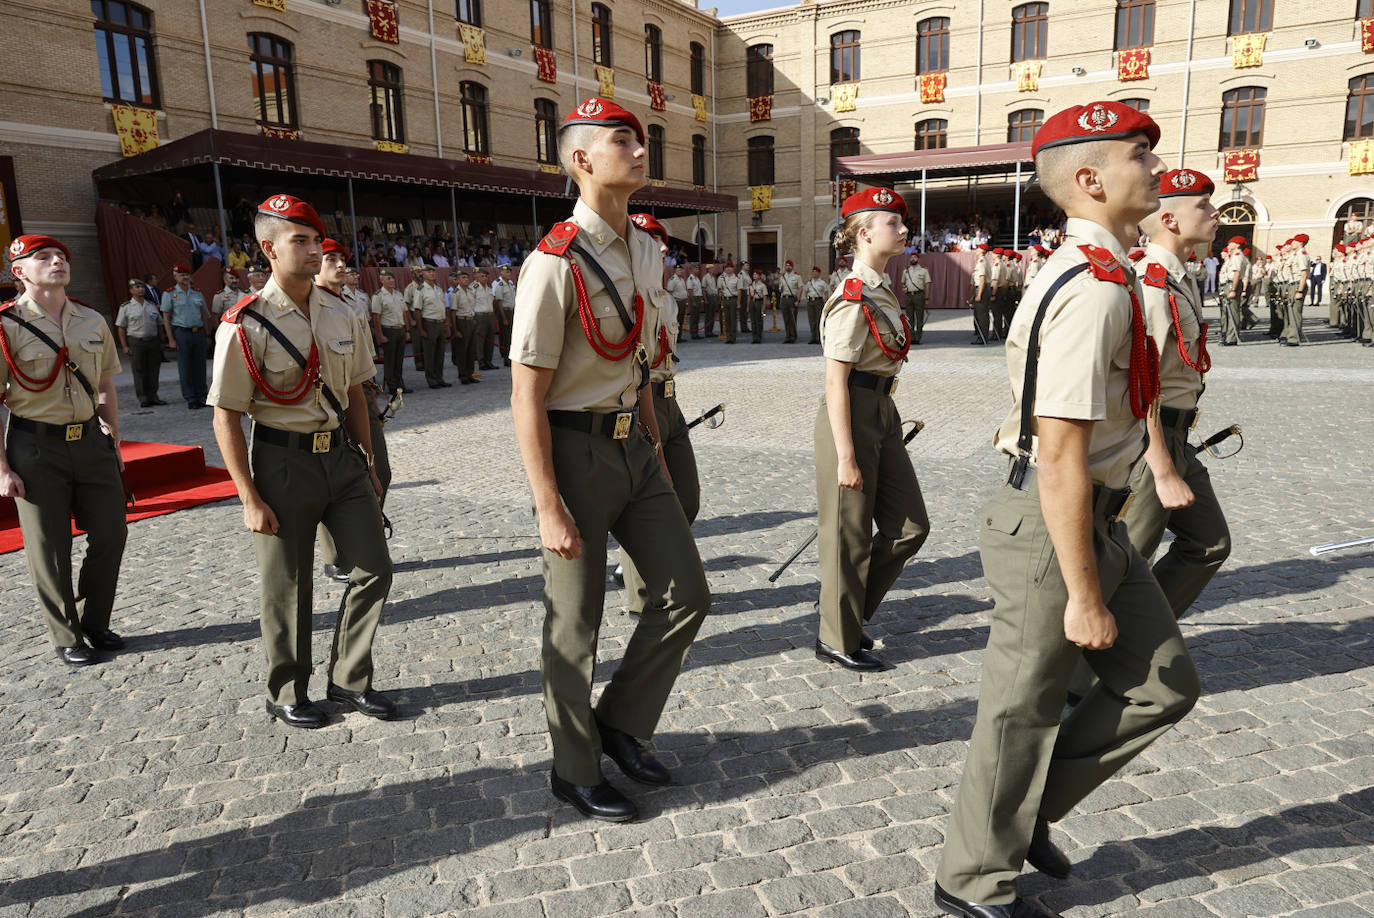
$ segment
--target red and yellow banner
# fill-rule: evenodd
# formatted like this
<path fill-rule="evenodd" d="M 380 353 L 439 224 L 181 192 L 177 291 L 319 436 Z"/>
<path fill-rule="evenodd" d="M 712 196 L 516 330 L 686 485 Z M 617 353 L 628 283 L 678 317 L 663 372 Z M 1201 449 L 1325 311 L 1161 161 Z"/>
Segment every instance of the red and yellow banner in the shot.
<path fill-rule="evenodd" d="M 1233 36 L 1233 69 L 1242 69 L 1258 67 L 1262 65 L 1262 58 L 1267 39 L 1267 33 L 1253 33 Z"/>
<path fill-rule="evenodd" d="M 648 81 L 647 86 L 648 94 L 650 99 L 651 109 L 655 111 L 666 111 L 666 104 L 665 91 L 662 83 L 654 81 Z"/>
<path fill-rule="evenodd" d="M 947 82 L 947 72 L 935 72 L 920 75 L 919 80 L 920 99 L 923 104 L 943 103 L 945 99 L 945 93 Z"/>
<path fill-rule="evenodd" d="M 490 155 L 486 154 L 472 153 L 470 152 L 466 154 L 466 161 L 472 164 L 491 165 L 492 161 Z"/>
<path fill-rule="evenodd" d="M 1150 53 L 1150 48 L 1136 48 L 1134 49 L 1124 49 L 1118 52 L 1118 80 L 1124 82 L 1147 79 L 1149 75 Z"/>
<path fill-rule="evenodd" d="M 254 5 L 271 9 L 280 12 L 286 12 L 286 4 L 285 0 L 253 0 Z"/>
<path fill-rule="evenodd" d="M 703 123 L 707 121 L 707 111 L 704 97 L 700 94 L 692 94 L 692 104 L 695 111 L 695 120 Z"/>
<path fill-rule="evenodd" d="M 539 169 L 541 173 L 558 175 L 562 172 L 559 166 L 555 164 L 540 164 Z"/>
<path fill-rule="evenodd" d="M 831 85 L 831 96 L 834 112 L 850 112 L 855 111 L 859 85 L 856 81 L 852 83 L 836 84 Z"/>
<path fill-rule="evenodd" d="M 263 137 L 272 139 L 301 140 L 301 133 L 299 129 L 276 127 L 264 125 L 260 125 L 260 130 Z"/>
<path fill-rule="evenodd" d="M 1257 180 L 1257 170 L 1259 163 L 1259 150 L 1241 150 L 1224 153 L 1224 183 L 1253 182 Z"/>
<path fill-rule="evenodd" d="M 1364 53 L 1374 53 L 1374 18 L 1361 20 L 1361 48 Z"/>
<path fill-rule="evenodd" d="M 116 104 L 111 107 L 115 128 L 120 140 L 121 156 L 128 157 L 159 147 L 159 137 L 156 110 Z"/>
<path fill-rule="evenodd" d="M 1043 62 L 1038 60 L 1024 60 L 1015 63 L 1015 74 L 1018 92 L 1034 92 L 1038 90 L 1038 81 L 1042 68 Z"/>
<path fill-rule="evenodd" d="M 832 192 L 832 205 L 842 205 L 846 199 L 857 191 L 857 181 L 850 179 L 844 179 L 831 182 Z"/>
<path fill-rule="evenodd" d="M 750 186 L 751 206 L 752 212 L 763 212 L 771 209 L 771 204 L 774 185 L 758 185 L 756 186 Z"/>
<path fill-rule="evenodd" d="M 384 140 L 377 140 L 375 143 L 376 148 L 379 152 L 402 153 L 408 152 L 408 148 L 406 144 L 400 142 Z"/>
<path fill-rule="evenodd" d="M 750 122 L 756 122 L 770 120 L 773 100 L 772 94 L 749 97 L 749 104 Z"/>
<path fill-rule="evenodd" d="M 1348 158 L 1348 175 L 1374 174 L 1374 139 L 1352 141 L 1349 143 Z"/>
<path fill-rule="evenodd" d="M 482 28 L 461 22 L 458 26 L 460 37 L 464 47 L 464 55 L 465 63 L 477 65 L 485 65 L 486 58 L 484 32 Z"/>
<path fill-rule="evenodd" d="M 398 9 L 395 0 L 364 0 L 370 23 L 372 37 L 380 41 L 399 45 Z"/>
<path fill-rule="evenodd" d="M 555 53 L 552 49 L 539 46 L 534 46 L 533 50 L 537 68 L 537 77 L 540 81 L 551 83 L 557 83 L 557 70 Z"/>
<path fill-rule="evenodd" d="M 612 67 L 596 66 L 596 75 L 598 83 L 598 94 L 601 98 L 608 99 L 613 99 L 615 94 L 614 79 L 614 71 Z"/>

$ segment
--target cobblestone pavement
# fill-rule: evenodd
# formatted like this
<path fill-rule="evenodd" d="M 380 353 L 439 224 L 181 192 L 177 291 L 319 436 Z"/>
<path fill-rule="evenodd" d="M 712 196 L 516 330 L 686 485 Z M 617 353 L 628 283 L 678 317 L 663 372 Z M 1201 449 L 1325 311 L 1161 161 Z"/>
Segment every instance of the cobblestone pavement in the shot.
<path fill-rule="evenodd" d="M 773 587 L 766 577 L 813 526 L 812 425 L 823 372 L 816 347 L 687 342 L 680 390 L 687 415 L 725 400 L 727 425 L 696 433 L 704 506 L 696 530 L 716 600 L 653 743 L 676 777 L 672 787 L 647 791 L 606 770 L 641 803 L 643 821 L 614 827 L 581 819 L 548 795 L 549 748 L 539 694 L 540 570 L 527 492 L 509 424 L 507 370 L 489 371 L 480 386 L 416 392 L 388 431 L 397 480 L 387 509 L 397 524 L 395 589 L 376 643 L 377 686 L 395 692 L 408 716 L 387 724 L 349 715 L 314 733 L 270 724 L 264 713 L 253 551 L 233 500 L 132 525 L 114 626 L 130 638 L 126 653 L 81 672 L 56 662 L 36 614 L 21 552 L 0 557 L 4 658 L 0 676 L 0 916 L 306 916 L 587 916 L 634 911 L 655 916 L 932 916 L 931 878 L 971 729 L 990 599 L 976 551 L 975 513 L 1005 468 L 988 444 L 1010 400 L 1000 348 L 971 348 L 968 314 L 936 313 L 896 396 L 904 414 L 929 425 L 912 447 L 934 529 L 871 626 L 891 670 L 859 676 L 813 659 L 816 556 L 806 555 Z M 1313 347 L 1281 349 L 1266 341 L 1216 350 L 1200 431 L 1242 422 L 1247 444 L 1240 456 L 1210 465 L 1234 532 L 1235 553 L 1183 625 L 1206 687 L 1196 711 L 1055 829 L 1076 867 L 1067 883 L 1027 872 L 1021 889 L 1071 916 L 1374 915 L 1374 655 L 1370 551 L 1309 557 L 1307 546 L 1374 533 L 1370 493 L 1372 352 L 1337 341 L 1312 318 Z M 126 438 L 204 444 L 215 462 L 209 414 L 174 406 L 123 412 Z M 598 679 L 613 669 L 633 626 L 611 585 Z M 316 582 L 316 697 L 340 588 Z M 166 366 L 162 395 L 176 397 L 175 368 Z"/>

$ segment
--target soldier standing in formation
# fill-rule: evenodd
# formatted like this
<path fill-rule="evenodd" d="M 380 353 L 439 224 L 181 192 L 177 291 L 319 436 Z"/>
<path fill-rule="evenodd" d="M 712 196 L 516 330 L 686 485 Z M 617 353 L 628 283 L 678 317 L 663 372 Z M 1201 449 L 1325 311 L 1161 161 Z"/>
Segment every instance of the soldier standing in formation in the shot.
<path fill-rule="evenodd" d="M 763 314 L 769 300 L 769 290 L 764 282 L 762 272 L 756 268 L 753 272 L 753 279 L 747 289 L 749 323 L 751 328 L 751 340 L 753 344 L 763 343 Z"/>
<path fill-rule="evenodd" d="M 1233 346 L 1239 344 L 1241 313 L 1240 293 L 1244 275 L 1248 273 L 1249 265 L 1242 253 L 1245 241 L 1242 236 L 1234 236 L 1228 242 L 1222 253 L 1222 264 L 1219 270 L 1218 294 L 1222 324 L 1222 346 Z M 1271 320 L 1271 338 L 1278 333 Z M 1273 313 L 1273 302 L 1271 298 L 1271 316 Z"/>
<path fill-rule="evenodd" d="M 911 330 L 885 269 L 888 259 L 904 252 L 906 204 L 899 194 L 877 187 L 849 196 L 842 208 L 843 225 L 834 242 L 838 251 L 855 253 L 853 273 L 827 302 L 820 321 L 825 368 L 825 392 L 814 424 L 821 587 L 816 657 L 856 670 L 881 670 L 884 663 L 870 652 L 875 643 L 863 630 L 910 558 L 917 553 L 929 534 L 929 522 L 921 491 L 902 437 L 902 421 L 892 396 L 911 343 Z"/>
<path fill-rule="evenodd" d="M 668 277 L 665 287 L 666 291 L 674 301 L 678 319 L 674 324 L 679 325 L 688 319 L 689 299 L 686 270 L 684 266 L 680 264 L 674 267 L 672 274 Z M 654 222 L 659 223 L 655 218 Z"/>
<path fill-rule="evenodd" d="M 658 306 L 644 295 L 662 285 L 662 259 L 656 242 L 629 222 L 628 197 L 646 183 L 644 133 L 638 118 L 612 101 L 591 97 L 572 110 L 558 132 L 560 161 L 580 192 L 570 220 L 556 225 L 523 264 L 512 349 L 512 413 L 543 546 L 545 618 L 542 663 L 545 706 L 553 747 L 552 792 L 585 815 L 609 821 L 633 820 L 638 808 L 603 777 L 600 761 L 604 751 L 633 780 L 654 785 L 669 784 L 668 770 L 640 744 L 651 737 L 686 654 L 708 610 L 711 596 L 688 522 L 670 482 L 658 437 L 648 366 L 657 331 Z M 615 673 L 593 709 L 591 697 L 597 638 L 604 608 L 607 536 L 613 534 L 643 580 L 649 595 L 663 600 L 640 619 Z"/>
<path fill-rule="evenodd" d="M 216 328 L 224 312 L 234 305 L 244 295 L 244 291 L 240 288 L 238 274 L 234 271 L 227 269 L 224 273 L 224 288 L 212 298 L 210 309 L 210 322 L 212 328 Z"/>
<path fill-rule="evenodd" d="M 381 287 L 372 297 L 370 307 L 375 339 L 379 334 L 382 338 L 384 386 L 388 393 L 413 391 L 403 384 L 404 357 L 407 335 L 412 326 L 411 314 L 402 295 L 396 291 L 395 275 L 390 268 L 383 268 L 379 272 Z"/>
<path fill-rule="evenodd" d="M 749 261 L 742 261 L 737 272 L 739 280 L 739 290 L 737 294 L 736 312 L 737 320 L 740 332 L 750 332 L 749 295 L 749 290 L 753 277 Z"/>
<path fill-rule="evenodd" d="M 991 329 L 989 323 L 993 288 L 992 269 L 989 264 L 989 245 L 980 243 L 971 277 L 971 297 L 976 336 L 970 343 L 974 345 L 986 345 Z"/>
<path fill-rule="evenodd" d="M 690 338 L 699 339 L 704 306 L 703 291 L 701 276 L 703 269 L 698 266 L 689 272 L 686 279 L 687 291 L 687 308 L 686 319 L 687 327 L 690 331 Z"/>
<path fill-rule="evenodd" d="M 741 278 L 736 276 L 734 264 L 727 263 L 719 280 L 719 295 L 722 305 L 722 335 L 726 343 L 732 343 L 736 341 L 738 325 L 738 303 L 742 285 Z"/>
<path fill-rule="evenodd" d="M 721 304 L 721 300 L 718 287 L 720 281 L 713 271 L 714 263 L 703 265 L 701 273 L 701 280 L 705 317 L 704 327 L 701 331 L 702 336 L 709 339 L 714 336 L 716 323 Z"/>
<path fill-rule="evenodd" d="M 475 336 L 471 344 L 473 360 L 478 360 L 479 356 L 478 368 L 482 370 L 491 370 L 496 368 L 493 362 L 494 352 L 494 340 L 496 333 L 496 318 L 489 273 L 486 268 L 478 267 L 476 271 L 476 279 L 468 288 L 472 300 L 475 322 Z M 480 380 L 480 375 L 473 374 L 474 381 Z"/>
<path fill-rule="evenodd" d="M 1284 281 L 1283 308 L 1283 325 L 1279 342 L 1281 346 L 1298 347 L 1302 341 L 1302 331 L 1303 311 L 1310 279 L 1311 260 L 1305 249 L 1310 237 L 1305 234 L 1298 234 L 1285 245 L 1286 251 L 1280 271 Z"/>
<path fill-rule="evenodd" d="M 207 388 L 206 379 L 207 339 L 210 334 L 208 309 L 203 295 L 191 286 L 191 269 L 183 264 L 173 266 L 174 285 L 162 294 L 161 311 L 169 346 L 177 352 L 177 363 L 182 395 L 190 410 L 206 407 Z"/>
<path fill-rule="evenodd" d="M 785 336 L 784 343 L 796 343 L 798 332 L 797 326 L 798 306 L 802 294 L 803 282 L 801 277 L 795 270 L 793 261 L 787 260 L 779 279 L 778 306 L 783 315 Z"/>
<path fill-rule="evenodd" d="M 516 285 L 513 279 L 511 265 L 502 265 L 499 269 L 499 277 L 492 283 L 492 296 L 498 314 L 501 327 L 501 352 L 505 366 L 510 366 L 510 338 L 513 321 L 516 291 Z"/>
<path fill-rule="evenodd" d="M 310 700 L 313 565 L 316 529 L 321 523 L 330 530 L 341 554 L 354 566 L 333 639 L 326 698 L 371 717 L 390 718 L 395 704 L 372 688 L 372 642 L 393 578 L 378 499 L 383 490 L 373 463 L 368 406 L 361 386 L 374 375 L 371 346 L 361 336 L 361 322 L 336 295 L 312 283 L 322 264 L 323 223 L 312 206 L 292 196 L 277 193 L 259 205 L 254 230 L 274 273 L 261 295 L 245 298 L 227 313 L 217 333 L 212 392 L 215 437 L 243 504 L 245 526 L 253 532 L 261 582 L 261 625 L 267 664 L 267 713 L 293 727 L 324 727 L 327 716 Z M 246 412 L 252 420 L 251 449 L 244 435 L 241 419 Z"/>
<path fill-rule="evenodd" d="M 937 875 L 935 903 L 946 912 L 966 918 L 1032 918 L 1045 913 L 1019 897 L 1014 884 L 1025 860 L 1052 877 L 1067 877 L 1072 865 L 1051 842 L 1049 827 L 1186 714 L 1201 692 L 1196 673 L 1168 601 L 1118 518 L 1129 495 L 1127 484 L 1145 439 L 1144 420 L 1156 402 L 1159 385 L 1157 353 L 1145 332 L 1137 282 L 1126 258 L 1142 220 L 1156 209 L 1163 164 L 1152 152 L 1160 129 L 1148 115 L 1116 102 L 1096 102 L 1059 112 L 1047 120 L 1032 143 L 1036 172 L 1047 195 L 1066 212 L 1065 241 L 1041 270 L 1011 328 L 1006 354 L 1015 403 L 996 435 L 996 446 L 1010 458 L 1009 479 L 980 511 L 982 567 L 994 597 L 977 716 Z M 1100 681 L 1061 722 L 1071 676 L 1084 658 Z"/>
<path fill-rule="evenodd" d="M 422 264 L 416 270 L 416 279 L 407 289 L 406 300 L 412 314 L 412 324 L 419 329 L 420 343 L 416 358 L 423 368 L 430 389 L 448 387 L 452 385 L 444 381 L 444 357 L 445 345 L 452 333 L 451 325 L 443 294 L 435 282 L 435 268 Z"/>
<path fill-rule="evenodd" d="M 11 411 L 4 448 L 0 453 L 0 497 L 14 498 L 25 549 L 25 559 L 57 657 L 70 666 L 85 666 L 99 661 L 95 650 L 118 651 L 125 643 L 109 626 L 127 532 L 114 376 L 121 370 L 113 335 L 101 314 L 65 295 L 70 279 L 70 252 L 62 242 L 46 235 L 21 235 L 8 248 L 14 276 L 22 285 L 23 293 L 0 306 L 0 398 Z M 72 521 L 87 533 L 86 550 L 74 590 L 72 574 Z"/>
<path fill-rule="evenodd" d="M 810 336 L 808 344 L 821 344 L 819 336 L 821 312 L 824 304 L 830 293 L 830 288 L 824 279 L 822 269 L 818 266 L 813 266 L 811 277 L 806 283 L 804 292 L 807 305 L 808 326 Z"/>
<path fill-rule="evenodd" d="M 128 286 L 130 297 L 119 309 L 115 322 L 116 332 L 120 339 L 121 351 L 131 357 L 132 372 L 137 397 L 142 408 L 167 404 L 158 395 L 159 373 L 162 360 L 162 350 L 159 337 L 160 307 L 145 298 L 146 286 L 136 278 L 130 280 Z"/>
<path fill-rule="evenodd" d="M 917 253 L 912 253 L 908 266 L 903 270 L 902 281 L 905 297 L 905 310 L 912 332 L 914 345 L 921 345 L 926 315 L 927 292 L 931 279 L 929 271 L 921 264 Z"/>

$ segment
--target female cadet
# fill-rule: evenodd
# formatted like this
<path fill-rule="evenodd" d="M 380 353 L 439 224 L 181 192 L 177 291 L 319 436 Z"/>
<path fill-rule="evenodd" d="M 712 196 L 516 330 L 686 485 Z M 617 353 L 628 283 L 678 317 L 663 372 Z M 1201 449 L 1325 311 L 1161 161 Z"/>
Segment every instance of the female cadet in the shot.
<path fill-rule="evenodd" d="M 819 321 L 826 366 L 824 398 L 817 416 L 815 438 L 821 574 L 820 623 L 816 657 L 858 670 L 880 670 L 884 663 L 869 652 L 874 643 L 862 630 L 903 568 L 928 537 L 929 523 L 920 488 L 902 439 L 901 419 L 891 396 L 910 345 L 910 329 L 885 269 L 889 258 L 904 253 L 906 205 L 900 195 L 888 189 L 874 188 L 848 197 L 841 212 L 845 221 L 834 245 L 840 253 L 854 252 L 853 273 L 831 294 Z"/>

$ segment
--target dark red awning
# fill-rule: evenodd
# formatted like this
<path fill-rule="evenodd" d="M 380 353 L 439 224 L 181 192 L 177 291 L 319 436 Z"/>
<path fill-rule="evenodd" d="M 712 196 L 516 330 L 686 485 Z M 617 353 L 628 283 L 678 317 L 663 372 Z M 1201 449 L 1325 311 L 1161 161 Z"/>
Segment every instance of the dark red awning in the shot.
<path fill-rule="evenodd" d="M 1016 164 L 1033 166 L 1030 142 L 1018 142 L 967 147 L 934 149 L 842 157 L 837 159 L 837 172 L 842 175 L 889 181 L 920 180 L 923 170 L 928 178 L 944 178 L 1015 171 Z"/>

